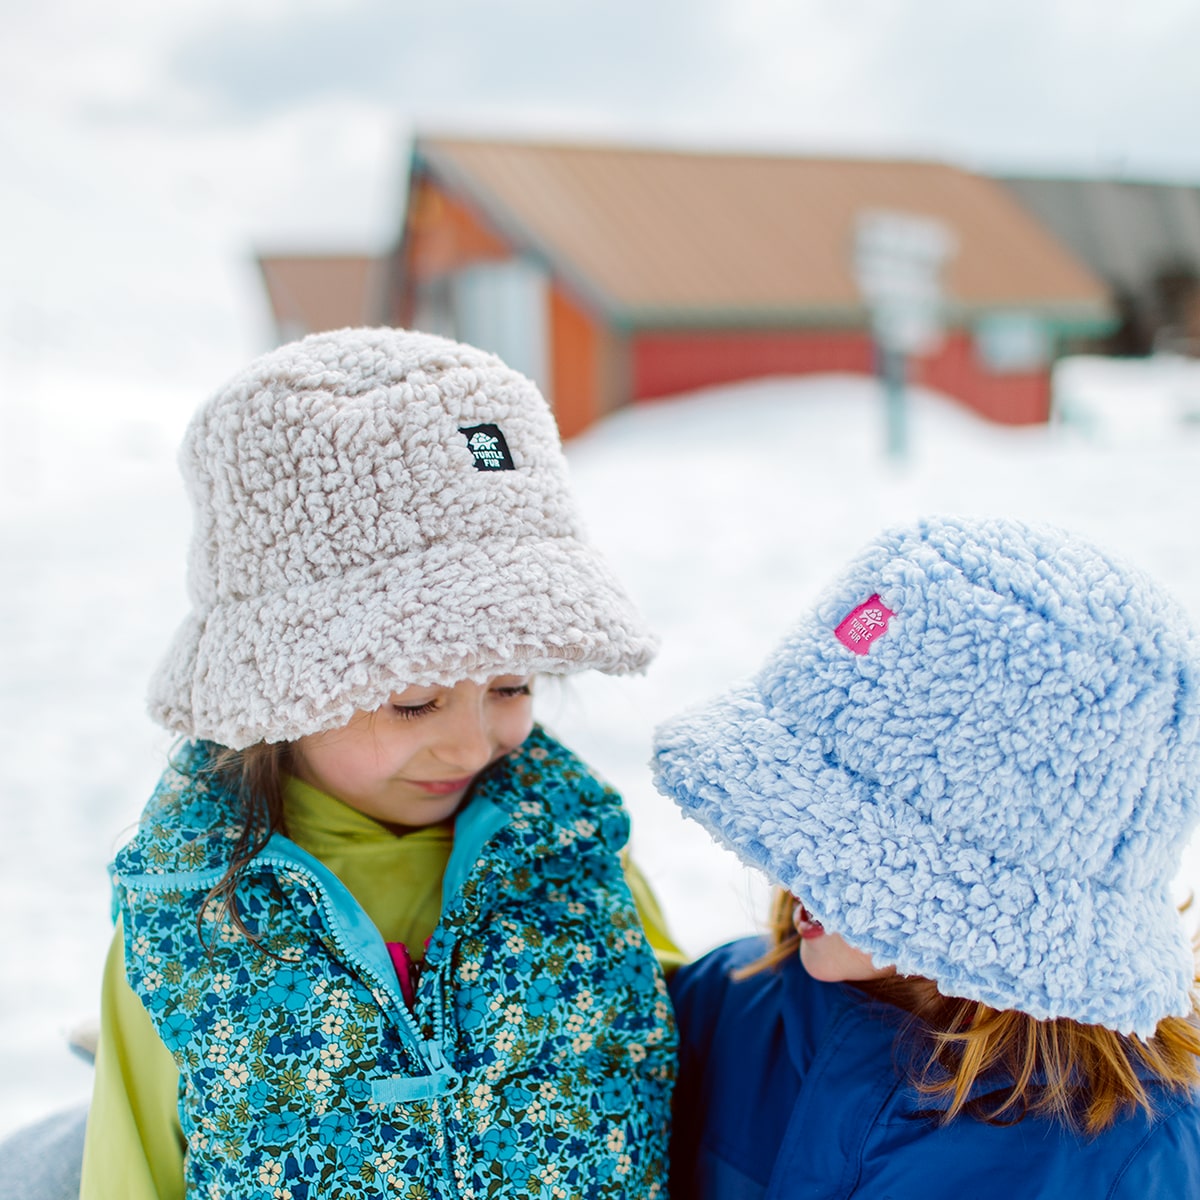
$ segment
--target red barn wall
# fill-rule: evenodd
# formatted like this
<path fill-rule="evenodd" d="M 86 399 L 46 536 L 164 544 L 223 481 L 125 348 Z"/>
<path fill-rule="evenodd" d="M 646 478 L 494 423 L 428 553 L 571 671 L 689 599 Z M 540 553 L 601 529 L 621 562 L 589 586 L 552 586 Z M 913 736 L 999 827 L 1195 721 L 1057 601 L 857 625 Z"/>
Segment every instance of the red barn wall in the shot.
<path fill-rule="evenodd" d="M 948 332 L 938 353 L 910 362 L 910 377 L 913 381 L 957 398 L 985 418 L 1006 425 L 1023 425 L 1044 423 L 1049 419 L 1051 398 L 1051 381 L 1049 368 L 1034 371 L 997 373 L 989 371 L 980 361 L 972 339 L 966 331 L 957 330 Z"/>
<path fill-rule="evenodd" d="M 767 331 L 763 332 L 706 330 L 655 332 L 632 336 L 632 400 L 645 400 L 692 389 L 770 375 L 807 374 L 836 371 L 870 373 L 873 369 L 873 348 L 869 337 L 861 331 Z"/>
<path fill-rule="evenodd" d="M 707 386 L 772 375 L 802 375 L 826 372 L 875 373 L 875 351 L 869 334 L 862 330 L 757 331 L 659 331 L 632 336 L 632 400 L 641 401 Z M 1046 422 L 1050 410 L 1050 371 L 996 374 L 986 369 L 977 356 L 970 334 L 962 330 L 948 333 L 938 353 L 910 362 L 911 380 L 946 393 L 988 419 L 1005 424 L 1019 425 Z"/>

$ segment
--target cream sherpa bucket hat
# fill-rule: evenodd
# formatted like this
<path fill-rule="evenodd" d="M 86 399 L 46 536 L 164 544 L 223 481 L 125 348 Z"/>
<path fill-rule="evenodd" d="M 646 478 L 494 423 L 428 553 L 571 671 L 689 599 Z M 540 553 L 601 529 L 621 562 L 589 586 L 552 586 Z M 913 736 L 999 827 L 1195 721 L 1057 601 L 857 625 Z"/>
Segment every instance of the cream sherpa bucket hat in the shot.
<path fill-rule="evenodd" d="M 166 728 L 238 749 L 260 741 L 282 741 L 333 728 L 410 684 L 447 683 L 504 673 L 633 672 L 644 669 L 657 647 L 624 591 L 582 534 L 568 486 L 566 465 L 552 414 L 534 384 L 490 354 L 437 337 L 395 329 L 347 329 L 308 337 L 257 359 L 197 412 L 185 437 L 179 460 L 196 515 L 187 582 L 192 609 L 150 685 L 149 712 Z"/>

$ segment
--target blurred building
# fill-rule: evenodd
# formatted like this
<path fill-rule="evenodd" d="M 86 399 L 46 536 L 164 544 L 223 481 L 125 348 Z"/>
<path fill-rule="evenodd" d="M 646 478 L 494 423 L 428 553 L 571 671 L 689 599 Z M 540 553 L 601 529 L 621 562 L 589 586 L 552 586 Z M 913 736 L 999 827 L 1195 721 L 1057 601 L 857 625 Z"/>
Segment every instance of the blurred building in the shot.
<path fill-rule="evenodd" d="M 385 260 L 361 254 L 294 255 L 259 255 L 258 262 L 268 296 L 280 343 L 297 339 L 307 333 L 343 327 L 386 323 L 387 294 L 386 289 L 387 265 Z"/>
<path fill-rule="evenodd" d="M 943 272 L 945 334 L 938 348 L 911 361 L 912 379 L 948 393 L 989 419 L 1011 424 L 1046 421 L 1050 402 L 1050 365 L 1064 339 L 1100 336 L 1115 324 L 1108 288 L 1000 183 L 940 163 L 674 152 L 624 147 L 422 138 L 414 144 L 403 232 L 366 311 L 348 303 L 345 317 L 292 315 L 285 335 L 363 319 L 442 332 L 492 350 L 540 382 L 567 437 L 618 407 L 695 388 L 761 376 L 837 371 L 871 373 L 876 364 L 867 308 L 855 283 L 853 253 L 856 224 L 864 213 L 887 211 L 932 219 L 948 229 L 957 249 Z M 281 280 L 298 296 L 301 258 L 261 259 L 277 315 Z M 311 260 L 318 273 L 346 260 Z M 330 292 L 308 279 L 314 297 Z"/>
<path fill-rule="evenodd" d="M 1200 187 L 1111 180 L 1028 177 L 1007 177 L 1003 180 L 1025 206 L 1111 288 L 1120 319 L 1119 326 L 1098 347 L 1120 354 L 1146 354 L 1158 349 L 1200 355 Z"/>

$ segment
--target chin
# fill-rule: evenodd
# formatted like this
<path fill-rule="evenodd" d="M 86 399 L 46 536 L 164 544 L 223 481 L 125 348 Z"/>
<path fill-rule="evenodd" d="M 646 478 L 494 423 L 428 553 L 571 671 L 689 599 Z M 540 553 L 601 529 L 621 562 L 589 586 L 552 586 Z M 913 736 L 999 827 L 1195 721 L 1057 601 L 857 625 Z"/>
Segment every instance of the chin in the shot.
<path fill-rule="evenodd" d="M 806 972 L 811 978 L 821 982 L 832 983 L 847 982 L 848 978 L 846 972 L 840 970 L 831 964 L 824 963 L 802 956 L 801 960 Z"/>
<path fill-rule="evenodd" d="M 822 982 L 832 983 L 869 981 L 893 974 L 894 968 L 876 966 L 868 955 L 851 947 L 827 934 L 818 939 L 807 939 L 801 942 L 800 953 L 801 961 L 810 977 Z"/>

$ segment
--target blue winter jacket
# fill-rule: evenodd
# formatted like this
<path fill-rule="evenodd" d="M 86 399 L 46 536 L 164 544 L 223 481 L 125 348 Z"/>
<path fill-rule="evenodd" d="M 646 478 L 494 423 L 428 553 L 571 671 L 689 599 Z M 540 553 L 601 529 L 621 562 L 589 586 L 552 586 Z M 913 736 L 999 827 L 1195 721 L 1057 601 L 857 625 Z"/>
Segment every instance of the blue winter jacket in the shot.
<path fill-rule="evenodd" d="M 905 1015 L 850 986 L 812 981 L 796 956 L 779 969 L 734 982 L 729 972 L 756 959 L 767 947 L 761 939 L 750 939 L 725 946 L 677 973 L 670 986 L 680 1028 L 681 1050 L 672 1139 L 671 1195 L 676 1200 L 825 1200 L 858 1197 L 874 1200 L 1179 1200 L 1200 1197 L 1200 1096 L 1155 1091 L 1156 1120 L 1133 1114 L 1093 1139 L 1074 1134 L 1049 1120 L 1030 1118 L 1002 1127 L 964 1116 L 939 1126 L 917 1111 L 928 1109 L 897 1065 L 896 1035 Z"/>
<path fill-rule="evenodd" d="M 239 913 L 260 940 L 251 943 L 205 897 L 224 871 L 238 822 L 236 802 L 211 771 L 211 746 L 191 745 L 158 787 L 135 838 L 116 858 L 115 882 L 125 922 L 126 974 L 179 1067 L 188 1195 L 246 1200 L 361 1200 L 389 1195 L 415 1200 L 542 1196 L 639 1197 L 663 1194 L 675 1038 L 664 984 L 642 930 L 617 857 L 629 827 L 618 797 L 545 733 L 539 730 L 481 781 L 456 825 L 440 923 L 430 940 L 410 1011 L 381 935 L 330 870 L 284 837 L 273 836 L 238 886 Z"/>

